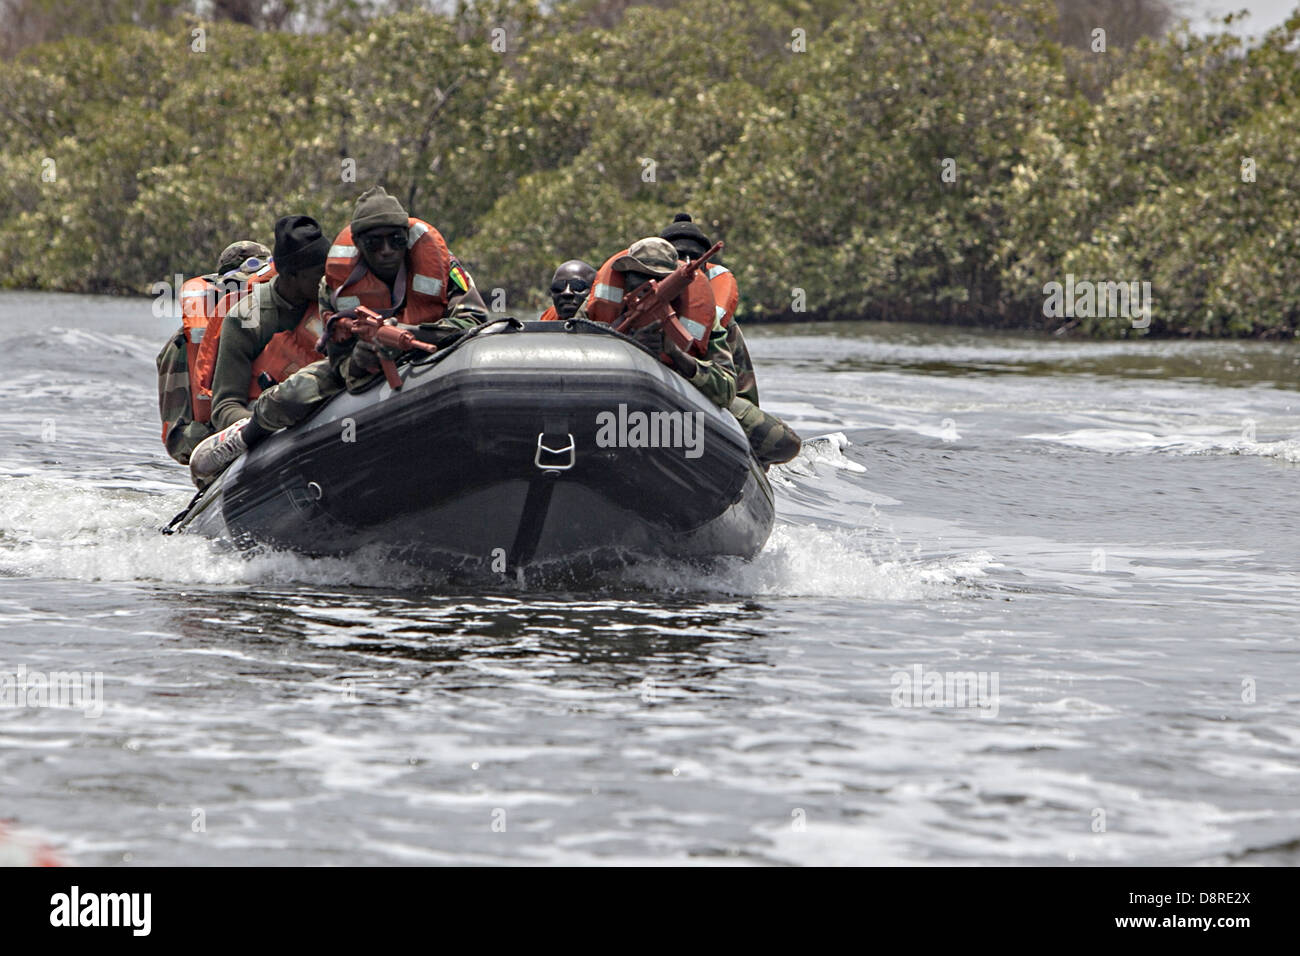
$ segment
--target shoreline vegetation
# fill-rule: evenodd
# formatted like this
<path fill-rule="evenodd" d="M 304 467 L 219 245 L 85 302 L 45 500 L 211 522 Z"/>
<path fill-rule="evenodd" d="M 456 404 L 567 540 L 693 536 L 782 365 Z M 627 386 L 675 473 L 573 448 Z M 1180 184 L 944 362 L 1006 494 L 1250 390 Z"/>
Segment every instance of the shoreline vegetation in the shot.
<path fill-rule="evenodd" d="M 492 307 L 521 314 L 541 308 L 553 267 L 574 256 L 594 263 L 687 210 L 727 247 L 720 258 L 738 274 L 744 321 L 880 319 L 1047 331 L 1111 338 L 1137 335 L 1293 338 L 1300 333 L 1300 307 L 1289 274 L 1299 250 L 1300 14 L 1250 46 L 1233 34 L 1194 35 L 1162 3 L 942 0 L 724 0 L 636 5 L 618 1 L 467 3 L 440 14 L 411 4 L 217 0 L 194 4 L 0 0 L 8 44 L 0 54 L 0 288 L 147 295 L 156 282 L 210 272 L 223 245 L 240 237 L 266 241 L 279 214 L 305 212 L 334 232 L 345 225 L 357 194 L 377 181 L 445 234 Z M 1148 289 L 1149 314 L 1134 320 L 1101 295 L 1062 314 L 1056 288 L 1117 286 Z"/>

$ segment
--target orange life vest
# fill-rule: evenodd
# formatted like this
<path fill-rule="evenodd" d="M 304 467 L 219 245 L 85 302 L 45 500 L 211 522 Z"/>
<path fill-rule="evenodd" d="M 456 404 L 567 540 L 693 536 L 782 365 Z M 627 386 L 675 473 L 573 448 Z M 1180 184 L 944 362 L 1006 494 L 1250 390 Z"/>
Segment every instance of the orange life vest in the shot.
<path fill-rule="evenodd" d="M 200 390 L 199 365 L 203 342 L 208 328 L 215 319 L 218 333 L 230 292 L 225 284 L 215 282 L 211 276 L 199 276 L 186 281 L 181 287 L 180 298 L 186 353 L 186 362 L 190 383 L 190 391 L 193 421 L 208 422 L 210 415 L 210 393 L 202 394 Z"/>
<path fill-rule="evenodd" d="M 315 349 L 323 329 L 317 304 L 312 302 L 295 328 L 274 334 L 251 365 L 248 401 L 256 399 L 264 389 L 259 383 L 264 374 L 278 384 L 300 369 L 321 359 L 323 355 Z M 245 289 L 228 295 L 220 302 L 203 335 L 195 365 L 191 373 L 197 387 L 193 389 L 195 421 L 206 422 L 210 420 L 213 380 L 224 319 L 235 303 L 251 295 L 256 286 L 270 281 L 277 275 L 273 261 L 251 277 Z"/>
<path fill-rule="evenodd" d="M 540 321 L 555 321 L 559 319 L 558 314 L 554 306 L 550 306 L 546 310 L 540 317 Z"/>
<path fill-rule="evenodd" d="M 731 324 L 739 303 L 739 290 L 733 273 L 724 266 L 711 263 L 705 263 L 703 270 L 709 280 L 716 302 L 717 315 L 722 327 L 727 328 Z"/>
<path fill-rule="evenodd" d="M 702 270 L 696 273 L 690 286 L 671 304 L 681 324 L 692 339 L 690 351 L 701 357 L 706 356 L 713 325 L 717 317 L 716 302 L 708 279 Z M 629 252 L 624 249 L 608 259 L 598 270 L 585 305 L 587 317 L 593 321 L 614 324 L 622 315 L 625 284 L 625 273 L 613 269 L 613 262 Z"/>
<path fill-rule="evenodd" d="M 448 286 L 452 262 L 451 254 L 443 237 L 432 225 L 411 216 L 408 220 L 408 248 L 399 279 L 405 278 L 401 301 L 394 301 L 389 286 L 371 273 L 347 226 L 339 233 L 329 251 L 326 267 L 326 276 L 333 306 L 338 311 L 364 306 L 387 316 L 401 311 L 401 322 L 414 325 L 438 321 L 445 313 L 450 293 Z"/>
<path fill-rule="evenodd" d="M 198 419 L 200 407 L 209 410 L 211 403 L 199 401 L 199 377 L 195 374 L 199 364 L 199 348 L 221 295 L 220 290 L 205 276 L 196 276 L 181 286 L 181 327 L 185 332 L 185 366 L 190 377 L 190 414 L 200 421 L 208 421 L 208 411 L 203 418 Z M 166 443 L 169 422 L 162 424 L 162 442 Z"/>

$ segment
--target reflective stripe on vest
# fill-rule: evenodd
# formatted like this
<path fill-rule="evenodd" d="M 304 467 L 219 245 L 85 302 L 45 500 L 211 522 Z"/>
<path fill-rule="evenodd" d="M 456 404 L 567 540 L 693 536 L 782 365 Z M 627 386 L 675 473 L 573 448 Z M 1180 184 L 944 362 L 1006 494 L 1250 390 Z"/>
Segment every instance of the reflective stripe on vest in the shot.
<path fill-rule="evenodd" d="M 594 296 L 613 303 L 621 303 L 624 293 L 623 289 L 618 288 L 603 283 L 599 283 L 594 286 Z"/>
<path fill-rule="evenodd" d="M 707 276 L 710 280 L 722 274 L 731 271 L 724 266 L 707 263 L 705 269 Z"/>
<path fill-rule="evenodd" d="M 691 319 L 685 315 L 679 313 L 677 317 L 681 324 L 694 339 L 708 341 L 709 330 L 702 324 Z"/>
<path fill-rule="evenodd" d="M 716 318 L 719 323 L 723 322 L 727 316 L 727 311 L 722 305 L 715 305 L 715 312 Z"/>
<path fill-rule="evenodd" d="M 442 280 L 435 277 L 418 274 L 412 274 L 411 281 L 411 287 L 414 291 L 433 296 L 437 296 L 441 294 L 443 286 Z M 411 227 L 413 232 L 415 227 Z"/>
<path fill-rule="evenodd" d="M 325 274 L 332 310 L 343 311 L 365 306 L 387 315 L 396 314 L 404 323 L 415 324 L 438 321 L 446 312 L 449 289 L 446 277 L 451 266 L 452 258 L 440 233 L 428 223 L 408 216 L 406 233 L 407 247 L 403 262 L 392 284 L 381 281 L 370 271 L 352 235 L 350 226 L 343 229 L 334 240 L 326 264 Z"/>

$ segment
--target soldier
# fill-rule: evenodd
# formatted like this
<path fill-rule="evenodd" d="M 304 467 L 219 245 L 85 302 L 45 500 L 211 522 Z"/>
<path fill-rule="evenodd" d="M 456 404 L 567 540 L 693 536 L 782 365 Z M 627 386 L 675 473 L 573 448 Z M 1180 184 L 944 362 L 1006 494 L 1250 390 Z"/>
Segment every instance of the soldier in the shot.
<path fill-rule="evenodd" d="M 720 311 L 719 316 L 722 326 L 728 330 L 727 343 L 735 364 L 737 375 L 737 395 L 755 405 L 759 404 L 754 369 L 741 329 L 735 319 L 735 313 L 739 300 L 739 290 L 732 271 L 711 259 L 704 267 Z M 678 213 L 673 222 L 660 236 L 673 245 L 680 260 L 691 261 L 702 255 L 714 244 L 693 221 L 688 213 Z"/>
<path fill-rule="evenodd" d="M 690 381 L 712 402 L 722 408 L 728 408 L 735 397 L 735 373 L 731 355 L 726 345 L 726 332 L 717 319 L 715 301 L 707 280 L 702 273 L 697 273 L 693 284 L 673 305 L 682 317 L 708 332 L 706 351 L 703 358 L 683 351 L 655 323 L 634 333 L 633 337 L 655 354 L 666 354 L 675 370 Z M 624 297 L 648 281 L 666 277 L 678 267 L 677 256 L 671 244 L 658 237 L 647 237 L 634 242 L 628 250 L 607 260 L 597 272 L 590 295 L 576 313 L 576 318 L 613 324 L 622 316 Z"/>
<path fill-rule="evenodd" d="M 560 265 L 555 272 L 551 281 L 550 291 L 553 304 L 540 317 L 542 321 L 567 320 L 575 315 L 585 299 L 595 277 L 597 269 L 582 260 L 568 260 Z"/>
<path fill-rule="evenodd" d="M 487 319 L 487 310 L 471 278 L 447 248 L 441 234 L 428 223 L 412 217 L 381 187 L 375 186 L 359 196 L 351 222 L 328 248 L 314 306 L 328 333 L 330 319 L 362 305 L 372 309 L 425 341 L 442 347 Z M 364 389 L 380 375 L 380 352 L 367 342 L 336 343 L 325 333 L 328 357 L 306 367 L 261 395 L 249 410 L 250 415 L 230 425 L 196 449 L 190 466 L 197 485 L 208 482 L 238 456 L 276 430 L 295 424 L 343 388 Z M 319 257 L 322 245 L 312 238 L 313 257 Z"/>
<path fill-rule="evenodd" d="M 200 365 L 211 362 L 212 425 L 221 431 L 202 442 L 190 457 L 191 474 L 197 485 L 203 486 L 235 457 L 227 453 L 239 444 L 254 443 L 274 431 L 300 420 L 314 407 L 344 387 L 336 362 L 322 361 L 316 346 L 323 330 L 315 298 L 324 273 L 329 244 L 314 218 L 293 214 L 275 223 L 274 276 L 262 282 L 254 278 L 250 293 L 231 306 L 221 323 L 219 336 L 200 357 Z"/>
<path fill-rule="evenodd" d="M 760 409 L 754 366 L 735 314 L 739 299 L 739 291 L 733 272 L 711 259 L 704 268 L 715 296 L 720 322 L 727 332 L 727 345 L 732 355 L 736 373 L 736 397 L 729 408 L 745 430 L 756 457 L 765 465 L 789 461 L 799 453 L 802 443 L 798 435 L 785 423 L 777 417 Z M 673 222 L 660 236 L 673 245 L 679 259 L 689 261 L 703 255 L 713 244 L 687 213 L 678 213 Z"/>
<path fill-rule="evenodd" d="M 488 319 L 487 309 L 470 275 L 448 248 L 440 232 L 427 222 L 409 216 L 399 202 L 378 185 L 360 196 L 351 222 L 334 241 L 319 292 L 319 305 L 325 318 L 363 305 L 391 319 L 396 324 L 415 333 L 423 341 L 442 347 Z M 359 342 L 349 364 L 349 388 L 359 387 L 379 374 L 379 354 L 369 343 Z"/>
<path fill-rule="evenodd" d="M 328 243 L 315 219 L 300 215 L 283 217 L 275 225 L 274 279 L 253 285 L 252 293 L 232 306 L 222 323 L 212 379 L 212 425 L 219 430 L 251 416 L 251 400 L 272 386 L 288 379 L 296 371 L 314 363 L 321 358 L 315 347 L 322 329 L 315 303 L 316 290 L 323 276 Z M 274 369 L 267 368 L 270 348 L 282 351 Z"/>
<path fill-rule="evenodd" d="M 181 288 L 179 297 L 182 314 L 182 327 L 167 341 L 156 361 L 159 377 L 159 405 L 163 425 L 162 438 L 169 455 L 182 464 L 187 464 L 195 447 L 214 430 L 209 422 L 210 394 L 198 389 L 197 364 L 203 338 L 209 325 L 219 314 L 219 306 L 227 293 L 242 291 L 253 274 L 264 266 L 271 253 L 263 244 L 250 240 L 241 240 L 229 244 L 219 255 L 216 272 L 187 280 Z"/>

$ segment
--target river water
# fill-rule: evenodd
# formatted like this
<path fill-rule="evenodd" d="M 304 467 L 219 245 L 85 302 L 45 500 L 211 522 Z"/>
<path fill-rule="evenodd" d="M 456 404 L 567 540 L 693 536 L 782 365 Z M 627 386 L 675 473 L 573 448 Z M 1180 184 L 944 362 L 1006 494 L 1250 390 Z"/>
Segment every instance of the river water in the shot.
<path fill-rule="evenodd" d="M 74 864 L 814 863 L 1147 864 L 1300 863 L 1300 561 L 1295 492 L 1300 456 L 1300 350 L 1289 344 L 1191 342 L 1094 343 L 877 323 L 754 327 L 749 335 L 765 403 L 806 435 L 842 435 L 774 473 L 779 521 L 763 554 L 708 574 L 646 567 L 592 592 L 456 591 L 407 569 L 271 554 L 248 559 L 157 529 L 190 498 L 187 475 L 160 446 L 153 359 L 168 329 L 146 301 L 0 292 L 0 676 L 82 672 L 102 678 L 102 695 L 73 706 L 41 706 L 38 697 L 0 707 L 0 815 Z"/>

